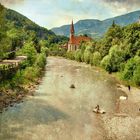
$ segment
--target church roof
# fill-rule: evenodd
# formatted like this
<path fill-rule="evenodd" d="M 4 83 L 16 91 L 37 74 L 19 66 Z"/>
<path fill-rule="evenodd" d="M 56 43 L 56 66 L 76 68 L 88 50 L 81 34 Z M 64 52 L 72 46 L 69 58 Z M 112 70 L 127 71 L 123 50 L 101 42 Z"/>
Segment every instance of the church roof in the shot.
<path fill-rule="evenodd" d="M 88 41 L 93 40 L 89 37 L 83 36 L 74 36 L 74 31 L 75 33 L 74 28 L 73 20 L 72 19 L 72 23 L 70 27 L 70 38 L 68 43 L 70 44 L 79 45 L 81 45 L 79 44 L 83 41 Z"/>
<path fill-rule="evenodd" d="M 83 41 L 91 41 L 91 38 L 90 37 L 80 36 L 74 36 L 69 40 L 69 44 L 81 45 L 79 44 Z"/>

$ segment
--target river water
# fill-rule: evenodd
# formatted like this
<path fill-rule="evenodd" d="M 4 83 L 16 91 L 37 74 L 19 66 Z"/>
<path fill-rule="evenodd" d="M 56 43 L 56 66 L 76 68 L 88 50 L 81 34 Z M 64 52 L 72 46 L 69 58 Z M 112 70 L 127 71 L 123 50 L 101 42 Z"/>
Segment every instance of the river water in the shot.
<path fill-rule="evenodd" d="M 93 68 L 88 65 L 69 60 L 63 59 L 64 58 L 49 57 L 47 62 L 46 71 L 41 83 L 38 88 L 35 92 L 35 96 L 31 97 L 29 96 L 25 98 L 23 103 L 17 104 L 13 107 L 9 107 L 8 110 L 0 114 L 0 140 L 102 140 L 106 139 L 107 133 L 104 128 L 104 124 L 102 120 L 103 115 L 99 114 L 92 113 L 93 108 L 98 104 L 108 113 L 114 113 L 116 110 L 116 101 L 121 93 L 117 90 L 116 85 L 116 80 L 104 72 L 96 68 Z M 71 90 L 70 86 L 72 84 L 74 84 L 76 88 Z"/>

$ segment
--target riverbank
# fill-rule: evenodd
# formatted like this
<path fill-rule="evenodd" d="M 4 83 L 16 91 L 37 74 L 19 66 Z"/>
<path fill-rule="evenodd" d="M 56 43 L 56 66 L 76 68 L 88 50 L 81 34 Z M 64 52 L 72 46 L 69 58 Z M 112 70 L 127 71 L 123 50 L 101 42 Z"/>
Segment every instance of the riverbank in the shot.
<path fill-rule="evenodd" d="M 10 105 L 11 107 L 18 103 L 23 102 L 23 98 L 27 96 L 34 96 L 34 92 L 38 86 L 41 82 L 41 78 L 39 78 L 34 82 L 33 82 L 28 85 L 17 86 L 15 89 L 5 89 L 0 91 L 0 113 L 1 113 L 6 110 L 7 110 L 7 109 Z"/>
<path fill-rule="evenodd" d="M 16 103 L 21 102 L 24 96 L 25 97 L 27 95 L 32 95 L 38 84 L 39 86 L 40 80 L 40 78 L 43 76 L 45 67 L 46 65 L 46 57 L 48 56 L 47 53 L 47 48 L 43 47 L 42 48 L 40 53 L 37 52 L 34 46 L 30 45 L 28 45 L 24 47 L 17 52 L 17 55 L 26 56 L 28 57 L 16 57 L 18 58 L 10 62 L 10 63 L 14 63 L 13 62 L 18 64 L 21 60 L 25 60 L 19 64 L 17 71 L 13 74 L 13 72 L 14 71 L 10 71 L 8 74 L 5 79 L 3 79 L 0 83 L 0 112 L 2 113 L 3 110 L 7 109 L 8 106 L 12 106 Z M 11 75 L 12 73 L 13 75 L 10 78 L 8 75 Z"/>
<path fill-rule="evenodd" d="M 136 116 L 139 115 L 140 117 L 140 109 L 139 111 L 140 107 L 140 89 L 139 89 L 135 87 L 131 87 L 130 91 L 127 89 L 129 88 L 123 85 L 120 85 L 120 90 L 121 90 L 127 94 L 128 95 L 128 99 L 122 102 L 121 102 L 120 106 L 122 106 L 121 109 L 121 111 L 128 114 L 132 116 Z"/>
<path fill-rule="evenodd" d="M 108 137 L 109 139 L 126 140 L 136 140 L 140 139 L 140 103 L 140 89 L 133 87 L 131 87 L 130 91 L 127 89 L 129 88 L 123 85 L 118 85 L 118 89 L 121 90 L 126 93 L 128 97 L 127 100 L 121 100 L 119 103 L 119 109 L 117 113 L 112 115 L 109 114 L 103 117 L 104 124 L 105 128 L 108 133 Z"/>

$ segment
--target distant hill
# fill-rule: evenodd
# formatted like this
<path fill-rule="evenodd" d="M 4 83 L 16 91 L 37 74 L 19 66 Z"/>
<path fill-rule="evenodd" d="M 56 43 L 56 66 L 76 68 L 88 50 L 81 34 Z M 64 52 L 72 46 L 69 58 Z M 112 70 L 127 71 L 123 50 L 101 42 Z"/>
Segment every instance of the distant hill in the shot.
<path fill-rule="evenodd" d="M 44 39 L 48 39 L 48 37 L 52 36 L 56 36 L 55 33 L 52 32 L 52 31 L 45 29 L 47 28 L 41 27 L 26 17 L 19 13 L 13 10 L 9 9 L 5 9 L 5 17 L 7 21 L 11 26 L 12 23 L 12 26 L 18 29 L 23 28 L 24 30 L 33 31 L 37 34 L 38 37 Z"/>
<path fill-rule="evenodd" d="M 99 37 L 103 35 L 112 24 L 113 23 L 113 19 L 117 25 L 118 24 L 122 26 L 126 26 L 127 25 L 138 21 L 140 15 L 140 11 L 136 11 L 134 12 L 133 12 L 123 15 L 108 19 L 102 21 L 93 19 L 89 19 L 81 20 L 76 23 L 75 24 L 75 31 L 77 35 L 84 34 L 86 34 L 92 37 Z M 50 29 L 56 34 L 59 35 L 63 35 L 68 37 L 69 35 L 70 25 L 66 25 L 59 27 Z"/>

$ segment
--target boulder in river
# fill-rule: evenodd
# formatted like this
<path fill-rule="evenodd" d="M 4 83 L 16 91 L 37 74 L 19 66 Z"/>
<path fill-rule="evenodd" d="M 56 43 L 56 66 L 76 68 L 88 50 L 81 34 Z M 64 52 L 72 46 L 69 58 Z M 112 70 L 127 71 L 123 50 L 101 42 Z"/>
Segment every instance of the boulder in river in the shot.
<path fill-rule="evenodd" d="M 70 84 L 72 85 L 69 87 L 74 89 L 75 87 L 75 85 L 74 84 Z"/>

